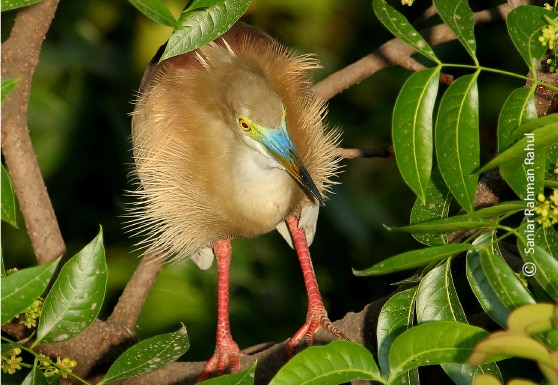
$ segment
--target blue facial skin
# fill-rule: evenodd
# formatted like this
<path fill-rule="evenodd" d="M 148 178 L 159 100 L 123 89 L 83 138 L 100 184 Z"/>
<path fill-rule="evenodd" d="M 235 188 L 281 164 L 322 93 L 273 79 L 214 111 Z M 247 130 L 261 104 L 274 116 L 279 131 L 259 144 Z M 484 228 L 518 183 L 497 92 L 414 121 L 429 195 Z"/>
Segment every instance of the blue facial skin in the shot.
<path fill-rule="evenodd" d="M 288 172 L 310 193 L 316 198 L 320 205 L 324 205 L 324 200 L 299 156 L 286 130 L 286 123 L 284 117 L 281 124 L 277 129 L 267 129 L 256 125 L 252 123 L 252 125 L 256 130 L 260 134 L 256 140 L 263 144 L 267 152 L 284 167 L 284 169 Z"/>

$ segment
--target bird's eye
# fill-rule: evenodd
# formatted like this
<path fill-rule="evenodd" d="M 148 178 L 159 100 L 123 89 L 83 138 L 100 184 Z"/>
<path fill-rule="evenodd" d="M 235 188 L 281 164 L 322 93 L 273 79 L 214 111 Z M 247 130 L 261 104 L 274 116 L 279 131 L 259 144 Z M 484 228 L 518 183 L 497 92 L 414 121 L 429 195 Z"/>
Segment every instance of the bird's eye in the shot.
<path fill-rule="evenodd" d="M 239 118 L 239 125 L 243 130 L 247 132 L 251 130 L 251 128 L 248 122 L 243 118 Z"/>

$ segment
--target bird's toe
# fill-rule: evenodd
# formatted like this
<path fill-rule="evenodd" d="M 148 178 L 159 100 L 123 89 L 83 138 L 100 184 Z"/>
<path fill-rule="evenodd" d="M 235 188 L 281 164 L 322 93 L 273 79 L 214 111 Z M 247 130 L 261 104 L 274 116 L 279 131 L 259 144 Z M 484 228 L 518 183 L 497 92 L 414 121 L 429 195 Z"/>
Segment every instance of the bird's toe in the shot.
<path fill-rule="evenodd" d="M 290 359 L 295 353 L 301 341 L 304 341 L 305 346 L 309 346 L 313 345 L 315 332 L 321 327 L 326 331 L 341 339 L 350 340 L 330 321 L 324 308 L 314 311 L 310 311 L 307 316 L 307 320 L 297 332 L 286 342 L 286 351 L 287 359 Z"/>
<path fill-rule="evenodd" d="M 240 362 L 240 351 L 237 344 L 233 341 L 225 346 L 217 347 L 214 354 L 206 363 L 196 382 L 199 383 L 211 377 L 218 376 L 228 372 L 231 373 L 239 372 Z"/>

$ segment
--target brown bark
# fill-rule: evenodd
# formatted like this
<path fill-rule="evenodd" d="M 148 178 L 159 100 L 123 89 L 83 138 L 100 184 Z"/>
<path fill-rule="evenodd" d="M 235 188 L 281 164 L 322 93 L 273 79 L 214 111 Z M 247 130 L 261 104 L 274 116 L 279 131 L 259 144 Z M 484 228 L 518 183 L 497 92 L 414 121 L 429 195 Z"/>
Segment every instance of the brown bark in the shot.
<path fill-rule="evenodd" d="M 65 253 L 66 249 L 37 160 L 29 134 L 27 122 L 27 111 L 32 79 L 37 64 L 42 43 L 49 28 L 59 0 L 45 0 L 19 10 L 9 38 L 2 45 L 2 79 L 20 78 L 20 82 L 2 104 L 2 149 L 6 164 L 24 219 L 25 223 L 38 263 L 43 264 L 51 261 Z"/>

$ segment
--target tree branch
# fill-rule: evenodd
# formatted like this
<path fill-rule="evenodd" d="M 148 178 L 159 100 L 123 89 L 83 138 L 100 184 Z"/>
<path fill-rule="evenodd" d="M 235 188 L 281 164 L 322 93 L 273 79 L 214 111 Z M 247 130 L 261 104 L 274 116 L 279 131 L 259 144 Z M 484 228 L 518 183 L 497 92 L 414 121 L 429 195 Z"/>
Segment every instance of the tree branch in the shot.
<path fill-rule="evenodd" d="M 374 346 L 376 325 L 379 313 L 383 305 L 391 296 L 386 296 L 371 303 L 358 313 L 348 313 L 343 319 L 333 322 L 335 326 L 341 329 L 351 341 L 364 345 L 372 352 L 376 351 L 378 347 Z M 258 363 L 254 384 L 259 385 L 268 384 L 275 374 L 287 361 L 285 353 L 286 341 L 278 343 L 266 343 L 242 350 L 240 371 L 248 369 L 254 362 Z M 134 385 L 138 383 L 153 384 L 176 384 L 187 385 L 194 384 L 205 363 L 201 362 L 175 362 L 164 368 L 141 377 L 141 382 L 138 382 L 138 378 L 131 378 L 118 383 L 120 385 Z M 315 336 L 315 345 L 324 345 L 336 339 L 336 337 L 320 328 Z"/>
<path fill-rule="evenodd" d="M 161 270 L 163 262 L 163 258 L 154 258 L 149 255 L 144 255 L 140 263 L 136 269 L 133 275 L 126 285 L 112 313 L 106 321 L 115 324 L 120 324 L 125 326 L 131 330 L 133 330 L 144 303 L 155 281 L 158 274 Z"/>
<path fill-rule="evenodd" d="M 66 249 L 39 167 L 29 134 L 27 119 L 27 112 L 32 78 L 37 64 L 42 43 L 49 28 L 59 0 L 45 0 L 19 10 L 9 38 L 2 45 L 2 79 L 21 78 L 20 82 L 3 103 L 2 107 L 2 149 L 11 179 L 24 219 L 25 223 L 38 263 L 43 264 L 51 261 L 65 253 Z"/>
<path fill-rule="evenodd" d="M 424 67 L 411 57 L 416 53 L 410 46 L 398 39 L 395 38 L 388 41 L 371 53 L 342 69 L 332 74 L 318 83 L 313 87 L 313 91 L 318 98 L 324 100 L 328 100 L 350 87 L 359 83 L 383 68 L 395 65 L 399 65 L 405 68 L 415 71 L 422 69 Z M 455 39 L 455 35 L 451 31 L 444 23 L 422 31 L 422 34 L 432 47 Z M 504 20 L 510 10 L 508 4 L 503 4 L 493 9 L 480 11 L 475 13 L 475 21 L 477 25 L 491 23 Z"/>

